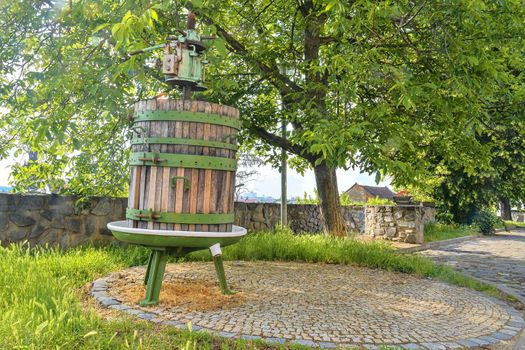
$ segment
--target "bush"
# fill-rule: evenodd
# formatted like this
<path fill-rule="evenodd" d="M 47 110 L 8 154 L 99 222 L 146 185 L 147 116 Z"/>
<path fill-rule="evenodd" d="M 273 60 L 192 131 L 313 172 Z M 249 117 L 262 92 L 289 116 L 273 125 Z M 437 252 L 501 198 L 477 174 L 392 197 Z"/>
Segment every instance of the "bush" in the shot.
<path fill-rule="evenodd" d="M 377 196 L 374 198 L 369 198 L 367 201 L 366 205 L 371 206 L 383 206 L 387 205 L 394 206 L 397 204 L 393 201 L 385 198 L 380 198 Z"/>
<path fill-rule="evenodd" d="M 375 198 L 369 198 L 366 202 L 362 201 L 352 201 L 349 196 L 349 195 L 344 192 L 340 194 L 340 202 L 342 206 L 379 206 L 390 205 L 394 206 L 397 204 L 393 201 L 388 199 L 379 198 L 377 195 Z M 303 198 L 299 197 L 295 197 L 295 204 L 313 204 L 318 205 L 319 203 L 318 193 L 315 189 L 315 197 L 312 197 L 305 192 L 304 191 Z"/>
<path fill-rule="evenodd" d="M 436 215 L 436 221 L 440 223 L 445 224 L 451 225 L 455 224 L 453 215 L 449 212 L 445 210 L 437 210 Z"/>
<path fill-rule="evenodd" d="M 474 223 L 478 225 L 480 234 L 481 233 L 484 235 L 495 235 L 495 227 L 500 223 L 500 219 L 493 213 L 489 211 L 485 210 L 480 210 L 476 215 L 474 219 Z"/>

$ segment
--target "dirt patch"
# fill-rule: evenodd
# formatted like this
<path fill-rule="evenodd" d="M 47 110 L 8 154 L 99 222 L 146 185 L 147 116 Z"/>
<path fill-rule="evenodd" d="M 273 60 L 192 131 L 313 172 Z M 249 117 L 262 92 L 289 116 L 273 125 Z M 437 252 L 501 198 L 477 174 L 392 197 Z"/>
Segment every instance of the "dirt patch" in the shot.
<path fill-rule="evenodd" d="M 210 282 L 190 280 L 185 280 L 180 282 L 170 282 L 164 281 L 161 288 L 159 306 L 163 308 L 169 308 L 182 307 L 188 311 L 210 311 L 231 308 L 240 305 L 246 301 L 246 294 L 239 292 L 232 295 L 226 295 L 222 294 L 220 288 Z M 118 297 L 124 304 L 133 305 L 137 305 L 140 300 L 144 298 L 146 291 L 146 286 L 142 284 L 132 284 L 117 282 L 111 287 L 116 289 Z"/>

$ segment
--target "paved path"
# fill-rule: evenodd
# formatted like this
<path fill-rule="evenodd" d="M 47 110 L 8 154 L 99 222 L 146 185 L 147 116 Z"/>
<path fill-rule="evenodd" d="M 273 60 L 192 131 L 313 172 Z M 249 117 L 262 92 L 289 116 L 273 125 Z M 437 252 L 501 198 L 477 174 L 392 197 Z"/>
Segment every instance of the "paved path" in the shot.
<path fill-rule="evenodd" d="M 460 271 L 497 286 L 506 293 L 514 296 L 525 305 L 525 230 L 516 230 L 509 232 L 502 232 L 493 237 L 485 237 L 472 241 L 455 244 L 438 249 L 425 251 L 420 253 L 442 263 L 448 264 Z M 520 350 L 525 350 L 525 333 L 522 333 L 513 349 Z"/>
<path fill-rule="evenodd" d="M 521 231 L 503 232 L 491 237 L 484 237 L 471 241 L 463 242 L 432 250 L 421 252 L 420 254 L 430 257 L 439 262 L 448 264 L 458 270 L 490 283 L 500 286 L 507 292 L 517 297 L 521 301 L 525 304 L 525 230 Z"/>
<path fill-rule="evenodd" d="M 144 308 L 137 307 L 137 295 L 128 290 L 141 288 L 144 272 L 142 267 L 128 269 L 114 274 L 93 284 L 92 293 L 102 304 L 156 322 L 181 327 L 190 321 L 194 328 L 229 337 L 256 338 L 278 343 L 288 342 L 327 348 L 363 346 L 374 350 L 381 344 L 392 344 L 407 349 L 452 349 L 492 344 L 511 339 L 525 324 L 519 312 L 502 302 L 470 290 L 410 275 L 344 265 L 268 262 L 229 263 L 225 264 L 231 287 L 241 292 L 237 303 L 204 310 L 192 308 L 187 299 L 181 301 L 174 297 L 156 307 Z M 168 264 L 164 286 L 165 290 L 175 290 L 176 284 L 195 285 L 198 292 L 201 284 L 215 280 L 213 264 L 209 263 Z"/>

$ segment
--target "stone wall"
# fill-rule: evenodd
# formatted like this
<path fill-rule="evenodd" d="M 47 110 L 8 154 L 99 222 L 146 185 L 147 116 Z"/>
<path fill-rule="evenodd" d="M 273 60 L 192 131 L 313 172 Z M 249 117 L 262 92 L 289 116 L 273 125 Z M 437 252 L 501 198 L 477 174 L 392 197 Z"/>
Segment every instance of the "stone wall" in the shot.
<path fill-rule="evenodd" d="M 235 205 L 235 224 L 246 228 L 253 231 L 263 230 L 272 228 L 280 224 L 280 204 L 274 203 L 245 203 L 237 202 Z M 290 204 L 287 209 L 288 217 L 288 224 L 293 231 L 297 233 L 317 233 L 323 231 L 320 211 L 318 205 L 306 205 Z M 343 216 L 347 224 L 348 229 L 353 232 L 363 233 L 365 226 L 364 221 L 365 217 L 364 212 L 364 208 L 360 206 L 342 207 Z"/>
<path fill-rule="evenodd" d="M 422 244 L 424 241 L 424 231 L 425 215 L 428 218 L 431 214 L 425 212 L 430 210 L 422 206 L 370 206 L 365 208 L 366 215 L 365 234 L 373 238 L 377 238 L 407 243 L 413 243 Z"/>
<path fill-rule="evenodd" d="M 77 198 L 68 196 L 48 195 L 24 195 L 0 193 L 0 239 L 3 244 L 20 241 L 27 240 L 32 244 L 41 244 L 60 245 L 66 247 L 79 245 L 86 242 L 105 244 L 113 240 L 111 233 L 106 227 L 107 223 L 124 218 L 127 200 L 120 198 L 93 198 L 89 204 L 82 209 L 76 204 Z"/>
<path fill-rule="evenodd" d="M 511 213 L 512 217 L 512 221 L 517 222 L 525 222 L 525 210 L 512 210 Z"/>
<path fill-rule="evenodd" d="M 74 246 L 88 242 L 103 244 L 113 241 L 111 233 L 106 227 L 108 222 L 124 219 L 127 198 L 94 198 L 87 204 L 79 206 L 75 197 L 52 195 L 25 195 L 0 193 L 0 241 L 4 244 L 25 240 L 33 244 L 58 244 L 64 247 Z M 434 219 L 435 213 L 434 208 L 418 207 L 366 207 L 355 206 L 341 208 L 349 231 L 380 238 L 408 242 L 421 240 L 423 223 Z M 235 207 L 235 223 L 252 231 L 270 229 L 280 224 L 280 204 L 268 203 L 244 203 L 236 202 Z M 315 205 L 288 205 L 288 221 L 292 230 L 297 233 L 315 233 L 323 231 L 319 208 Z"/>
<path fill-rule="evenodd" d="M 422 204 L 419 206 L 423 206 L 423 222 L 426 223 L 431 222 L 435 222 L 436 220 L 436 211 L 435 206 L 433 203 L 431 204 L 428 203 L 424 205 Z"/>

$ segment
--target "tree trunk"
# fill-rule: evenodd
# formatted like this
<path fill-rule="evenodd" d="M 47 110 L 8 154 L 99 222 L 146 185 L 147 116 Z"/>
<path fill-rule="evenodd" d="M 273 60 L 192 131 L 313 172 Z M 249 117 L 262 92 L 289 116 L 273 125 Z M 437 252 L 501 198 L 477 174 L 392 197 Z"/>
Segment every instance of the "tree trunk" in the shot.
<path fill-rule="evenodd" d="M 319 198 L 319 203 L 324 224 L 324 232 L 338 236 L 342 236 L 346 235 L 346 227 L 344 219 L 342 215 L 336 176 L 336 168 L 327 166 L 323 161 L 320 165 L 314 166 L 314 170 Z"/>
<path fill-rule="evenodd" d="M 501 215 L 501 219 L 503 220 L 507 220 L 511 221 L 512 219 L 511 207 L 509 198 L 500 198 Z"/>

